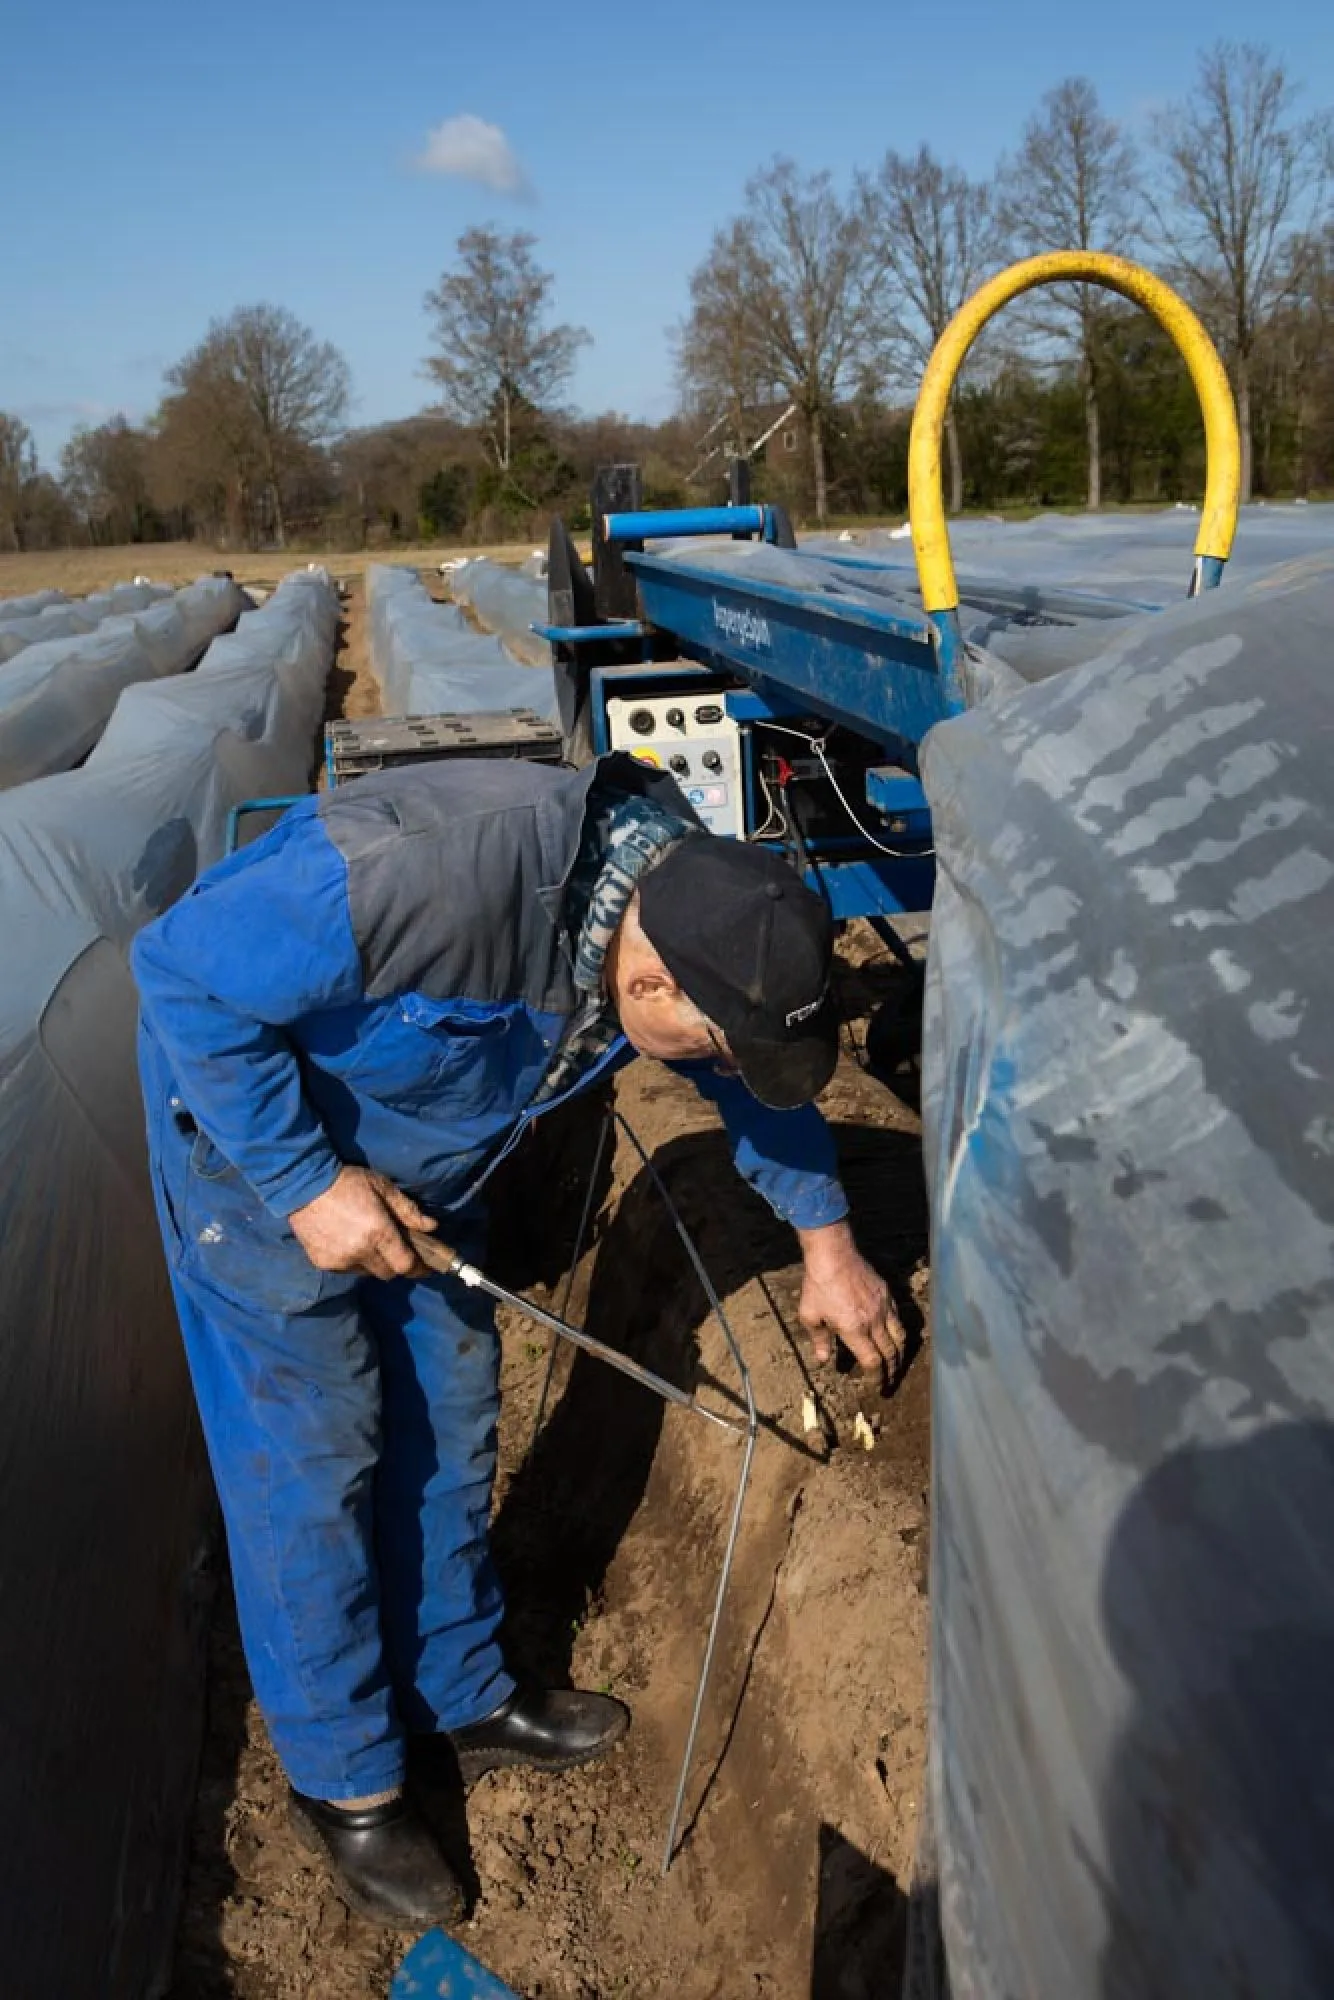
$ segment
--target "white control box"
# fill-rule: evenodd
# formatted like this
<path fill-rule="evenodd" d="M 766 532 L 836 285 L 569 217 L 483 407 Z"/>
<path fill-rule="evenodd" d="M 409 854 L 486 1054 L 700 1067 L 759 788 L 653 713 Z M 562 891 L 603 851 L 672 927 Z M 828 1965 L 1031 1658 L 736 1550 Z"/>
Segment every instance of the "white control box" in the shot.
<path fill-rule="evenodd" d="M 739 725 L 726 715 L 721 692 L 682 691 L 666 695 L 610 697 L 605 704 L 610 748 L 628 751 L 646 763 L 669 771 L 702 821 L 712 833 L 739 838 L 745 833 Z"/>

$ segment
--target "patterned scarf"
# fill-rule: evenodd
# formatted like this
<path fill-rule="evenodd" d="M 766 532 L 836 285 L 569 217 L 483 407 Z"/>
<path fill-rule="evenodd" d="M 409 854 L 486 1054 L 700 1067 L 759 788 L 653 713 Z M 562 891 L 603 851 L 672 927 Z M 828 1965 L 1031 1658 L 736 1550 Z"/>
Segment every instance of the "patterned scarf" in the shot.
<path fill-rule="evenodd" d="M 603 983 L 607 953 L 641 877 L 683 841 L 700 830 L 663 807 L 641 797 L 614 798 L 594 791 L 579 853 L 571 874 L 567 901 L 572 923 L 581 922 L 575 951 L 574 984 L 580 1000 L 532 1102 L 535 1107 L 572 1088 L 612 1044 L 621 1030 Z"/>

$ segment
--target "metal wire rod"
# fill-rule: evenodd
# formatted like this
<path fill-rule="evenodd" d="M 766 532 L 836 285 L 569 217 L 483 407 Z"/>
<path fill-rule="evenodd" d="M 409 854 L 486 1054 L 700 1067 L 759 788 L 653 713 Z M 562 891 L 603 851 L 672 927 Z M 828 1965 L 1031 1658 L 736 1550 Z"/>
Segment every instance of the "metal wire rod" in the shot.
<path fill-rule="evenodd" d="M 583 1252 L 606 1145 L 612 1128 L 612 1115 L 609 1107 L 603 1116 L 593 1161 L 586 1188 L 574 1249 L 557 1315 L 563 1320 L 567 1319 L 574 1285 Z M 543 1379 L 527 1455 L 531 1455 L 543 1424 L 559 1350 L 557 1341 L 553 1340 L 548 1351 Z"/>
<path fill-rule="evenodd" d="M 485 1291 L 671 1402 L 694 1412 L 746 1441 L 663 1855 L 662 1874 L 666 1877 L 672 1862 L 731 1577 L 759 1427 L 750 1373 L 714 1284 L 657 1167 L 623 1114 L 615 1108 L 604 1121 L 586 1192 L 575 1252 L 557 1316 L 500 1286 L 430 1236 L 412 1233 L 413 1244 L 427 1263 Z M 572 1325 L 565 1318 L 587 1230 L 596 1184 L 613 1118 L 631 1144 L 665 1208 L 721 1331 L 738 1375 L 745 1412 L 745 1426 L 706 1407 L 694 1397 Z M 556 1350 L 553 1344 L 542 1389 L 534 1441 L 541 1424 L 550 1387 Z"/>
<path fill-rule="evenodd" d="M 757 1436 L 755 1427 L 748 1432 L 713 1609 L 663 1855 L 662 1874 L 666 1878 L 672 1862 L 701 1720 L 726 1598 L 728 1592 Z"/>
<path fill-rule="evenodd" d="M 663 1856 L 662 1873 L 665 1878 L 671 1867 L 721 1622 L 730 1581 L 758 1431 L 758 1417 L 749 1370 L 712 1280 L 658 1169 L 619 1108 L 614 1117 L 638 1155 L 666 1209 L 720 1327 L 738 1373 L 747 1413 L 746 1443 L 712 1613 Z"/>

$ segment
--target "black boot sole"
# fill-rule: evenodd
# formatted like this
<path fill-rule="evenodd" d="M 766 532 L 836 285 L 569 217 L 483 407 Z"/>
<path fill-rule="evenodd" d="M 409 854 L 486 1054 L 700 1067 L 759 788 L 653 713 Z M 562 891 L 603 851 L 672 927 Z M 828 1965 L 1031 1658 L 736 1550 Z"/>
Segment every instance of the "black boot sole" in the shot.
<path fill-rule="evenodd" d="M 530 1769 L 540 1772 L 556 1774 L 594 1763 L 607 1757 L 628 1734 L 630 1719 L 628 1714 L 618 1730 L 593 1748 L 563 1757 L 545 1756 L 521 1750 L 493 1749 L 462 1750 L 455 1746 L 460 1775 L 465 1785 L 471 1786 L 490 1771 L 501 1769 Z"/>
<path fill-rule="evenodd" d="M 385 1908 L 361 1892 L 343 1873 L 319 1824 L 310 1817 L 295 1800 L 288 1800 L 288 1822 L 301 1845 L 326 1863 L 332 1873 L 337 1893 L 357 1915 L 378 1927 L 416 1935 L 436 1926 L 448 1929 L 460 1922 L 465 1914 L 465 1901 L 462 1890 L 458 1890 L 450 1909 L 422 1919 L 410 1918 Z"/>

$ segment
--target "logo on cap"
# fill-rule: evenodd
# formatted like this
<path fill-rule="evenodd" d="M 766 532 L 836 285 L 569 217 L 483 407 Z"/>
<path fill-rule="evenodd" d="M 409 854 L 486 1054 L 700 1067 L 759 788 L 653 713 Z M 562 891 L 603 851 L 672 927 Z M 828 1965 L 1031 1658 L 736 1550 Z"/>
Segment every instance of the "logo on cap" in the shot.
<path fill-rule="evenodd" d="M 810 1018 L 819 1011 L 824 1002 L 828 989 L 826 985 L 812 1002 L 797 1008 L 786 1014 L 785 1020 L 787 1027 L 793 1027 Z"/>

